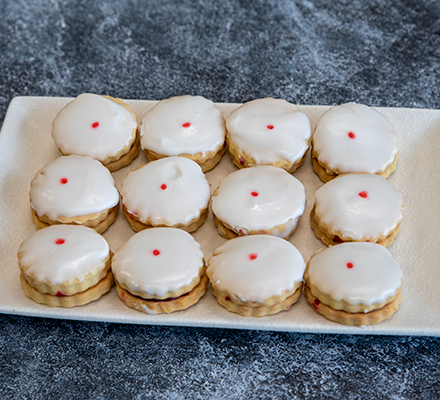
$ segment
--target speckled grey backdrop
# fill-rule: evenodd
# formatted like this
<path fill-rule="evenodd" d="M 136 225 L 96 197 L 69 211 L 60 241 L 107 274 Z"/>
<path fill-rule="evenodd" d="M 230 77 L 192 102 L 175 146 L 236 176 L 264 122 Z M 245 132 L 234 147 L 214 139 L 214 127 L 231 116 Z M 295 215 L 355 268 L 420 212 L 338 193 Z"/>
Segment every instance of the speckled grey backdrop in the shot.
<path fill-rule="evenodd" d="M 304 104 L 335 104 L 351 101 L 377 106 L 440 108 L 440 1 L 347 1 L 303 0 L 299 1 L 175 0 L 134 1 L 0 0 L 0 122 L 13 96 L 73 96 L 87 91 L 134 99 L 160 99 L 181 94 L 199 94 L 219 102 L 241 102 L 260 97 L 273 96 Z M 89 398 L 220 399 L 243 398 L 339 398 L 440 399 L 440 340 L 436 338 L 319 335 L 166 327 L 155 327 L 49 320 L 0 314 L 0 398 Z"/>

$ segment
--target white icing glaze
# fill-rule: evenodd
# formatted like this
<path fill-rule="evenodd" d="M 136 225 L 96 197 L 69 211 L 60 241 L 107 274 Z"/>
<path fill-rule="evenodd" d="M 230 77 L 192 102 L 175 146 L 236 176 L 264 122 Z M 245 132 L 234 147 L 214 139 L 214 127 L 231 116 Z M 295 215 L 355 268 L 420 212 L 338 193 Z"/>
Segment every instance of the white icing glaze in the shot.
<path fill-rule="evenodd" d="M 385 247 L 373 243 L 355 242 L 353 243 L 345 243 L 330 247 L 315 254 L 308 263 L 308 272 L 310 284 L 314 286 L 322 293 L 330 296 L 337 301 L 344 301 L 353 305 L 361 304 L 368 306 L 378 303 L 382 303 L 388 298 L 394 296 L 397 289 L 401 287 L 402 269 Z M 353 264 L 351 268 L 347 267 L 349 263 Z"/>
<path fill-rule="evenodd" d="M 313 138 L 314 150 L 319 154 L 319 161 L 325 164 L 332 170 L 337 170 L 341 173 L 358 172 L 378 173 L 384 171 L 394 160 L 398 152 L 398 145 L 397 138 L 394 128 L 388 119 L 376 110 L 363 105 L 352 103 L 348 103 L 332 108 L 324 113 L 318 123 Z M 353 133 L 355 137 L 350 139 L 349 133 Z"/>
<path fill-rule="evenodd" d="M 210 187 L 199 165 L 191 160 L 181 157 L 167 157 L 152 162 L 128 174 L 127 178 L 122 182 L 121 193 L 124 204 L 129 212 L 137 214 L 141 221 L 149 221 L 155 225 L 165 225 L 186 224 L 199 216 L 201 211 L 207 207 L 210 197 Z M 162 189 L 162 185 L 166 185 L 166 189 Z"/>
<path fill-rule="evenodd" d="M 295 106 L 282 99 L 265 98 L 248 102 L 233 111 L 227 120 L 227 128 L 233 143 L 239 153 L 243 152 L 255 160 L 257 164 L 267 164 L 285 160 L 292 163 L 300 159 L 305 153 L 309 146 L 308 140 L 311 136 L 311 127 L 308 117 Z"/>
<path fill-rule="evenodd" d="M 193 155 L 199 153 L 204 154 L 209 151 L 216 151 L 223 145 L 225 138 L 225 123 L 220 110 L 215 106 L 213 102 L 200 96 L 190 96 L 186 95 L 161 101 L 144 116 L 141 127 L 141 145 L 143 149 L 151 150 L 161 155 L 176 156 L 183 154 Z M 182 125 L 191 124 L 187 127 Z"/>
<path fill-rule="evenodd" d="M 156 311 L 148 308 L 148 307 L 143 304 L 141 304 L 142 308 L 144 312 L 150 315 L 156 315 L 159 313 Z"/>
<path fill-rule="evenodd" d="M 263 235 L 253 235 L 233 239 L 228 241 L 214 251 L 213 257 L 209 260 L 207 272 L 212 284 L 222 291 L 227 291 L 235 300 L 261 302 L 272 296 L 279 296 L 286 290 L 292 291 L 295 284 L 302 281 L 305 268 L 305 262 L 299 251 L 289 242 L 273 236 Z"/>
<path fill-rule="evenodd" d="M 229 175 L 221 181 L 217 193 L 212 200 L 212 211 L 221 220 L 229 225 L 235 232 L 245 234 L 249 231 L 268 230 L 280 225 L 286 225 L 285 231 L 273 231 L 273 235 L 286 238 L 292 230 L 296 227 L 299 217 L 303 214 L 306 202 L 305 189 L 301 182 L 282 169 L 271 166 L 258 166 L 251 168 L 241 169 Z M 251 194 L 257 192 L 257 197 Z"/>
<path fill-rule="evenodd" d="M 86 93 L 80 95 L 60 111 L 53 122 L 52 136 L 58 148 L 65 154 L 74 154 L 85 155 L 101 161 L 110 156 L 114 156 L 124 148 L 133 142 L 133 132 L 137 127 L 137 123 L 130 112 L 123 106 L 109 99 L 99 95 Z M 96 128 L 92 126 L 95 122 L 100 124 Z"/>
<path fill-rule="evenodd" d="M 199 276 L 199 270 L 204 267 L 203 254 L 200 248 L 200 244 L 194 240 L 190 234 L 182 230 L 171 228 L 152 228 L 140 232 L 131 237 L 126 243 L 119 248 L 112 260 L 112 270 L 117 281 L 125 286 L 131 291 L 142 291 L 151 295 L 162 296 L 169 292 L 175 292 L 188 285 Z M 155 250 L 159 252 L 158 256 L 154 254 Z"/>
<path fill-rule="evenodd" d="M 379 175 L 367 174 L 349 174 L 337 178 L 327 183 L 315 192 L 316 213 L 319 217 L 320 221 L 334 232 L 338 231 L 342 233 L 342 238 L 358 240 L 364 238 L 374 238 L 380 236 L 386 236 L 395 229 L 403 217 L 403 202 L 402 195 L 385 179 Z"/>
<path fill-rule="evenodd" d="M 31 207 L 41 216 L 46 214 L 51 220 L 56 220 L 61 216 L 71 218 L 98 213 L 111 208 L 119 203 L 119 195 L 112 176 L 108 170 L 99 161 L 83 156 L 72 155 L 70 156 L 62 156 L 50 162 L 37 173 L 31 183 L 30 196 Z"/>
<path fill-rule="evenodd" d="M 82 281 L 87 274 L 96 272 L 105 267 L 105 260 L 109 254 L 109 246 L 105 239 L 91 228 L 71 225 L 54 225 L 35 232 L 25 239 L 19 248 L 20 262 L 21 268 L 41 282 L 47 281 L 53 284 L 59 284 L 66 281 L 70 282 L 76 279 Z M 62 238 L 66 242 L 59 244 L 55 242 Z"/>

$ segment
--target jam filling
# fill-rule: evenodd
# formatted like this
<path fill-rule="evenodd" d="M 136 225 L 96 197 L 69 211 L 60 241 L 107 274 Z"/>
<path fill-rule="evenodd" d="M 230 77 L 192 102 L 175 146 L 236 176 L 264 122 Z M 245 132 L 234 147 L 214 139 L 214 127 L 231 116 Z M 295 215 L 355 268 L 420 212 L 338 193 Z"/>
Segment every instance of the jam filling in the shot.
<path fill-rule="evenodd" d="M 172 297 L 164 299 L 142 299 L 145 301 L 157 303 L 162 302 L 169 302 L 186 296 L 189 295 L 190 292 L 188 292 L 180 296 L 176 297 Z M 133 296 L 136 297 L 138 296 Z"/>
<path fill-rule="evenodd" d="M 318 307 L 320 303 L 320 300 L 316 298 L 313 302 L 312 304 L 316 311 L 317 310 L 318 312 L 318 308 L 320 307 Z"/>
<path fill-rule="evenodd" d="M 335 243 L 343 243 L 343 241 L 340 237 L 336 235 L 333 240 Z"/>

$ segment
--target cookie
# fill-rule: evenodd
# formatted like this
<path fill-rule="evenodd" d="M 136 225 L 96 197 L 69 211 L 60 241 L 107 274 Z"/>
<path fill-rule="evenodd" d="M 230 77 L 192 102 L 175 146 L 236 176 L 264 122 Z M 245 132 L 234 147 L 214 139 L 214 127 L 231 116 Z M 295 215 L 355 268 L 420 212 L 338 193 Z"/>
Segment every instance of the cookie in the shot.
<path fill-rule="evenodd" d="M 119 297 L 127 306 L 149 314 L 169 313 L 174 311 L 186 309 L 197 302 L 202 297 L 206 290 L 208 280 L 205 274 L 204 259 L 199 243 L 195 241 L 191 235 L 181 230 L 172 228 L 154 228 L 137 233 L 118 249 L 113 258 L 112 267 Z"/>
<path fill-rule="evenodd" d="M 111 264 L 111 254 L 106 240 L 92 229 L 83 226 L 61 225 L 55 225 L 35 232 L 22 242 L 18 251 L 18 263 L 21 271 L 20 280 L 26 295 L 38 303 L 44 304 L 52 307 L 72 307 L 86 304 L 97 299 L 110 290 L 113 283 L 113 275 L 110 270 Z"/>
<path fill-rule="evenodd" d="M 133 229 L 137 231 L 153 227 L 170 227 L 179 228 L 190 232 L 194 231 L 203 224 L 208 214 L 208 208 L 210 197 L 210 185 L 198 164 L 188 159 L 181 157 L 169 157 L 151 162 L 129 173 L 122 183 L 121 190 L 124 214 Z"/>
<path fill-rule="evenodd" d="M 352 103 L 348 103 L 331 108 L 322 115 L 315 129 L 312 139 L 312 152 L 311 157 L 314 170 L 323 181 L 327 182 L 341 174 L 345 174 L 355 172 L 377 174 L 387 178 L 395 169 L 399 153 L 397 137 L 393 125 L 386 117 L 374 109 L 363 105 Z"/>
<path fill-rule="evenodd" d="M 371 243 L 344 243 L 318 251 L 312 256 L 307 265 L 304 277 L 305 281 L 305 292 L 308 301 L 316 311 L 330 320 L 345 325 L 356 326 L 373 325 L 391 317 L 397 310 L 402 299 L 401 288 L 402 270 L 387 249 L 377 244 Z"/>
<path fill-rule="evenodd" d="M 32 219 L 38 230 L 56 224 L 64 224 L 81 225 L 93 228 L 99 233 L 104 232 L 114 221 L 119 210 L 119 194 L 115 186 L 114 180 L 108 169 L 95 159 L 83 156 L 73 155 L 69 156 L 62 156 L 50 162 L 37 172 L 30 185 L 30 201 Z"/>
<path fill-rule="evenodd" d="M 204 172 L 213 168 L 220 160 L 225 151 L 225 135 L 226 131 L 224 119 L 220 110 L 215 106 L 213 102 L 200 96 L 179 96 L 161 101 L 144 116 L 141 126 L 141 145 L 150 161 L 169 156 L 183 156 L 199 164 Z"/>
<path fill-rule="evenodd" d="M 74 154 L 88 156 L 99 161 L 112 172 L 131 163 L 139 151 L 139 142 L 138 125 L 135 116 L 130 107 L 119 99 L 100 95 L 86 93 L 80 95 L 61 110 L 53 121 L 52 136 L 57 147 L 64 156 Z"/>
<path fill-rule="evenodd" d="M 342 175 L 326 184 L 315 192 L 315 203 L 311 212 L 311 224 L 316 236 L 328 245 L 346 242 L 372 242 L 387 246 L 391 245 L 398 233 L 403 216 L 404 206 L 402 195 L 384 178 L 378 175 L 366 174 L 350 174 Z"/>
<path fill-rule="evenodd" d="M 309 147 L 309 140 L 311 136 L 311 127 L 308 117 L 295 106 L 282 99 L 265 98 L 251 101 L 235 109 L 227 119 L 227 142 L 231 159 L 239 168 L 250 167 L 258 165 L 270 165 L 282 168 L 291 173 L 301 166 L 305 158 L 306 153 Z"/>
<path fill-rule="evenodd" d="M 273 235 L 287 239 L 293 234 L 297 226 L 299 218 L 303 214 L 306 202 L 305 190 L 302 183 L 284 170 L 273 166 L 257 166 L 257 167 L 242 169 L 232 173 L 223 179 L 213 193 L 212 202 L 212 209 L 216 226 L 220 234 L 229 239 L 239 236 L 262 234 Z"/>
<path fill-rule="evenodd" d="M 301 254 L 290 242 L 273 236 L 256 235 L 237 238 L 228 241 L 214 251 L 212 258 L 208 262 L 207 274 L 211 282 L 213 294 L 221 305 L 230 311 L 246 316 L 260 317 L 289 309 L 298 299 L 302 291 L 305 263 Z"/>

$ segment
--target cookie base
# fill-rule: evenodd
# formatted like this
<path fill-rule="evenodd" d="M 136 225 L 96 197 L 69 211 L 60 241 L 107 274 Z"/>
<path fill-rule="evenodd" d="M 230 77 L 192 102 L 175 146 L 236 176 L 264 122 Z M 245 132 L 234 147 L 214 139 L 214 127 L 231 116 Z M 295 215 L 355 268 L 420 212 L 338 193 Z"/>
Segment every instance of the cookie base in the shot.
<path fill-rule="evenodd" d="M 147 229 L 157 227 L 169 227 L 181 229 L 187 232 L 192 232 L 196 230 L 201 226 L 202 226 L 208 215 L 209 211 L 208 207 L 202 210 L 200 216 L 194 219 L 185 225 L 181 224 L 170 225 L 166 225 L 162 224 L 154 225 L 144 222 L 141 222 L 138 217 L 128 212 L 125 206 L 123 206 L 123 212 L 132 229 L 137 232 Z"/>
<path fill-rule="evenodd" d="M 20 283 L 26 295 L 37 303 L 44 304 L 50 307 L 61 307 L 68 308 L 87 304 L 98 299 L 110 290 L 114 282 L 113 274 L 110 270 L 105 277 L 95 285 L 84 291 L 70 296 L 58 296 L 40 292 L 29 284 L 24 277 L 23 274 L 20 274 Z"/>
<path fill-rule="evenodd" d="M 242 233 L 242 234 L 237 233 L 225 223 L 219 219 L 215 214 L 214 217 L 214 223 L 217 228 L 220 235 L 228 239 L 233 239 L 242 236 L 246 236 L 260 234 L 264 234 L 282 237 L 271 233 L 275 230 L 280 230 L 282 226 L 275 227 L 267 230 L 261 231 L 262 230 L 256 231 L 250 231 L 246 234 Z M 288 240 L 293 234 L 296 230 L 296 226 L 291 232 L 289 232 L 287 236 L 281 238 Z"/>
<path fill-rule="evenodd" d="M 226 146 L 224 145 L 216 151 L 208 152 L 203 157 L 202 153 L 198 153 L 193 155 L 187 154 L 180 154 L 177 156 L 187 158 L 197 163 L 201 168 L 204 173 L 214 168 L 220 161 L 223 155 L 226 151 Z M 143 149 L 150 162 L 163 158 L 168 157 L 168 155 L 159 154 L 151 150 Z"/>
<path fill-rule="evenodd" d="M 315 204 L 312 209 L 310 214 L 311 222 L 311 226 L 317 238 L 324 242 L 326 245 L 330 246 L 342 243 L 349 242 L 367 242 L 376 243 L 386 247 L 390 246 L 393 242 L 395 238 L 398 234 L 400 230 L 400 222 L 395 229 L 386 236 L 380 236 L 372 238 L 364 238 L 356 240 L 349 238 L 341 238 L 342 234 L 339 232 L 333 232 L 325 226 L 321 224 L 315 212 Z"/>
<path fill-rule="evenodd" d="M 312 148 L 311 160 L 313 168 L 315 172 L 319 177 L 322 181 L 326 183 L 342 174 L 344 174 L 336 170 L 330 170 L 326 168 L 320 163 L 316 155 L 313 150 L 313 143 Z M 399 155 L 399 151 L 395 157 L 393 162 L 382 172 L 375 173 L 387 179 L 396 168 L 397 160 Z"/>
<path fill-rule="evenodd" d="M 165 293 L 161 296 L 147 293 L 147 292 L 140 290 L 133 290 L 133 287 L 130 289 L 126 284 L 118 282 L 117 283 L 122 289 L 130 293 L 132 296 L 147 300 L 152 300 L 156 301 L 165 300 L 171 298 L 177 298 L 186 294 L 192 291 L 200 282 L 205 273 L 205 266 L 203 265 L 199 270 L 199 272 L 189 284 L 179 288 L 175 291 L 169 291 Z"/>
<path fill-rule="evenodd" d="M 306 157 L 308 147 L 305 152 L 301 158 L 293 162 L 286 160 L 278 161 L 271 163 L 259 164 L 253 159 L 249 156 L 243 151 L 239 152 L 231 141 L 230 137 L 228 132 L 226 137 L 226 141 L 228 145 L 230 157 L 233 163 L 240 169 L 244 168 L 253 167 L 259 165 L 269 165 L 284 169 L 289 173 L 295 172 L 303 163 Z"/>
<path fill-rule="evenodd" d="M 305 293 L 308 301 L 315 310 L 329 320 L 348 326 L 364 326 L 377 324 L 387 319 L 391 318 L 393 314 L 397 311 L 402 300 L 402 296 L 400 290 L 396 295 L 393 301 L 389 303 L 382 308 L 366 313 L 351 313 L 341 310 L 336 310 L 328 306 L 312 295 L 310 290 L 306 284 L 305 287 Z"/>
<path fill-rule="evenodd" d="M 115 171 L 130 164 L 133 160 L 138 154 L 140 149 L 140 141 L 139 132 L 137 132 L 135 141 L 133 143 L 127 153 L 122 155 L 119 159 L 105 163 L 105 159 L 102 163 L 111 173 Z"/>
<path fill-rule="evenodd" d="M 282 301 L 278 303 L 274 304 L 270 306 L 263 306 L 253 307 L 246 305 L 242 305 L 235 303 L 231 297 L 226 297 L 230 300 L 226 300 L 225 296 L 218 291 L 215 287 L 212 287 L 212 292 L 216 298 L 219 304 L 225 308 L 229 311 L 233 312 L 245 317 L 262 317 L 264 316 L 278 313 L 284 310 L 289 310 L 292 304 L 297 302 L 301 294 L 303 285 L 301 285 L 293 294 Z"/>
<path fill-rule="evenodd" d="M 114 222 L 119 211 L 119 203 L 109 211 L 106 218 L 102 220 L 99 219 L 99 214 L 95 214 L 88 216 L 82 216 L 75 218 L 84 220 L 82 223 L 76 222 L 74 218 L 66 219 L 66 222 L 54 221 L 45 216 L 43 221 L 31 207 L 31 217 L 34 224 L 37 230 L 43 229 L 52 225 L 61 224 L 80 225 L 92 228 L 98 233 L 103 233 Z"/>
<path fill-rule="evenodd" d="M 116 280 L 116 287 L 119 297 L 127 306 L 136 310 L 142 312 L 152 315 L 158 314 L 169 313 L 176 311 L 183 310 L 197 303 L 201 297 L 205 294 L 208 283 L 208 278 L 205 273 L 196 287 L 186 294 L 171 300 L 147 300 L 133 295 L 129 292 L 121 287 Z"/>
<path fill-rule="evenodd" d="M 21 270 L 21 273 L 28 283 L 35 289 L 41 293 L 49 294 L 54 296 L 59 293 L 65 296 L 69 296 L 83 292 L 99 283 L 103 279 L 106 277 L 111 268 L 111 259 L 114 254 L 110 251 L 106 259 L 102 261 L 103 263 L 101 267 L 99 267 L 93 272 L 88 273 L 81 281 L 77 278 L 70 281 L 65 281 L 61 283 L 54 283 L 47 281 L 39 281 L 36 277 L 24 270 L 21 261 L 20 253 L 18 256 L 19 260 L 19 266 Z"/>

